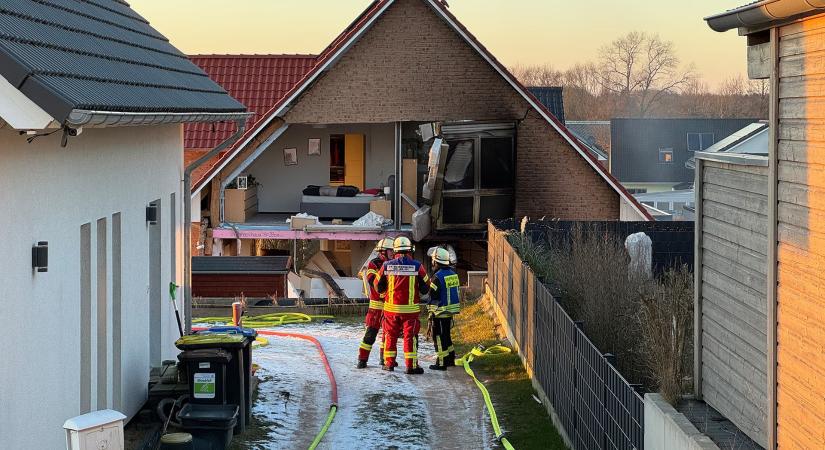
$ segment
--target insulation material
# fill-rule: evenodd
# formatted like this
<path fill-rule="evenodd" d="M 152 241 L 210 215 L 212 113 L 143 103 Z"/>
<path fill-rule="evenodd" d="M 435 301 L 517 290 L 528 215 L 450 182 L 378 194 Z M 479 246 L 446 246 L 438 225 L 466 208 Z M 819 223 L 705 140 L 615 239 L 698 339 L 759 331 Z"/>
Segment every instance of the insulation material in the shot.
<path fill-rule="evenodd" d="M 437 182 L 439 174 L 439 167 L 441 163 L 441 155 L 446 153 L 449 147 L 443 143 L 443 138 L 436 138 L 430 150 L 428 164 L 428 175 L 427 180 L 422 190 L 422 196 L 426 199 L 433 200 L 437 186 Z"/>
<path fill-rule="evenodd" d="M 294 299 L 300 298 L 302 280 L 301 276 L 291 271 L 287 276 L 287 298 Z"/>

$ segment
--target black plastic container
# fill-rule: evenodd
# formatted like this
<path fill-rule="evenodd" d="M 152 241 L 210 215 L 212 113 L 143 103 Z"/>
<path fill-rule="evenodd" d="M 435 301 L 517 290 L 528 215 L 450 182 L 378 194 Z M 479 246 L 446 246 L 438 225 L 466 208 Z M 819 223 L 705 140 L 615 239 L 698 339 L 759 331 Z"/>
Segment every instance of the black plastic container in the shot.
<path fill-rule="evenodd" d="M 257 336 L 257 331 L 251 328 L 236 327 L 230 326 L 224 326 L 220 327 L 212 327 L 205 331 L 198 332 L 199 335 L 219 333 L 239 334 L 247 338 L 242 347 L 243 355 L 243 387 L 244 397 L 242 402 L 236 394 L 239 393 L 229 385 L 228 400 L 229 403 L 236 403 L 241 406 L 242 424 L 243 428 L 251 422 L 252 398 L 251 392 L 252 362 L 252 344 L 255 340 Z M 233 375 L 237 370 L 240 359 L 236 355 L 236 359 L 230 364 L 229 371 Z M 231 345 L 224 347 L 220 347 L 230 351 L 237 350 L 237 346 Z"/>
<path fill-rule="evenodd" d="M 233 354 L 219 348 L 205 348 L 194 350 L 188 350 L 178 354 L 178 359 L 186 365 L 187 376 L 189 387 L 190 402 L 194 404 L 202 404 L 223 405 L 227 403 L 227 367 L 233 359 Z"/>
<path fill-rule="evenodd" d="M 218 405 L 196 404 L 189 403 L 182 408 L 178 417 L 185 431 L 193 435 L 194 450 L 225 450 L 231 442 L 233 434 L 239 415 L 239 407 L 233 404 L 229 405 Z"/>
<path fill-rule="evenodd" d="M 227 403 L 234 403 L 239 405 L 241 413 L 234 434 L 241 434 L 251 420 L 251 386 L 252 358 L 251 349 L 257 333 L 254 329 L 238 327 L 223 326 L 221 327 L 214 327 L 198 332 L 194 335 L 180 339 L 176 345 L 182 349 L 211 348 L 220 348 L 233 354 L 233 360 L 227 368 Z"/>

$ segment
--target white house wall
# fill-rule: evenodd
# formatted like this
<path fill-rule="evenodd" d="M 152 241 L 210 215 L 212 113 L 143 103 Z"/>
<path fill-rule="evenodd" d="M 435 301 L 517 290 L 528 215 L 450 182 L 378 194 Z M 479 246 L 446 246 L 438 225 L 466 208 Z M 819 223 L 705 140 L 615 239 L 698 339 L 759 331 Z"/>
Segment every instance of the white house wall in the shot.
<path fill-rule="evenodd" d="M 31 145 L 14 130 L 0 130 L 0 233 L 3 237 L 3 256 L 0 260 L 0 315 L 3 319 L 0 338 L 4 349 L 0 375 L 0 447 L 19 450 L 64 449 L 63 421 L 83 412 L 82 403 L 94 410 L 113 407 L 132 417 L 146 400 L 150 361 L 151 329 L 160 334 L 158 358 L 174 359 L 177 332 L 167 287 L 171 279 L 181 284 L 181 234 L 182 126 L 166 126 L 99 129 L 87 129 L 64 148 L 60 148 L 60 133 L 36 139 Z M 161 202 L 160 243 L 160 298 L 154 299 L 161 319 L 150 324 L 149 273 L 149 229 L 145 219 L 145 206 L 158 198 Z M 81 226 L 91 224 L 91 308 L 84 314 L 81 310 Z M 105 329 L 98 330 L 98 290 L 104 277 L 98 278 L 98 219 L 104 219 L 106 232 L 105 301 L 106 308 Z M 116 280 L 121 279 L 121 383 L 116 383 L 116 347 L 113 311 Z M 47 273 L 34 273 L 31 266 L 31 247 L 38 241 L 49 241 L 49 265 Z M 113 278 L 113 215 L 119 213 L 121 222 L 121 276 Z M 83 362 L 81 322 L 90 325 L 87 359 Z M 97 335 L 105 331 L 105 360 Z M 176 224 L 170 223 L 173 193 Z M 105 361 L 105 367 L 98 366 L 97 360 Z M 81 381 L 81 372 L 90 377 Z"/>
<path fill-rule="evenodd" d="M 330 136 L 341 134 L 365 134 L 366 188 L 385 186 L 389 176 L 394 173 L 394 124 L 367 124 L 365 125 L 337 125 L 318 128 L 306 125 L 293 125 L 250 166 L 247 172 L 254 176 L 259 183 L 258 198 L 260 212 L 298 212 L 303 189 L 308 185 L 328 185 L 330 181 L 329 173 L 330 159 Z M 297 148 L 298 164 L 293 166 L 284 166 L 284 148 Z M 308 139 L 321 138 L 321 155 L 308 156 Z"/>

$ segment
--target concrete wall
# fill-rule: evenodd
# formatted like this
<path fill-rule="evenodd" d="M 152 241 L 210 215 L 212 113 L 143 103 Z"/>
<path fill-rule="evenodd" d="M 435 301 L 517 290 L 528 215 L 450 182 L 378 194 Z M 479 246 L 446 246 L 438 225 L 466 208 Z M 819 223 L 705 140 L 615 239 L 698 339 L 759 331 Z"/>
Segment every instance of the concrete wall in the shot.
<path fill-rule="evenodd" d="M 20 450 L 65 449 L 63 421 L 91 409 L 114 408 L 133 416 L 146 400 L 150 358 L 174 359 L 177 331 L 166 288 L 171 279 L 181 285 L 182 181 L 182 126 L 87 129 L 81 136 L 70 138 L 68 147 L 60 148 L 60 133 L 36 139 L 30 144 L 14 130 L 0 130 L 0 233 L 4 241 L 0 289 L 0 337 L 4 350 L 0 373 L 0 447 Z M 49 241 L 49 272 L 34 273 L 31 266 L 31 247 L 38 241 Z M 158 236 L 154 289 L 164 295 L 150 299 L 150 234 Z M 145 206 L 158 198 L 162 201 L 158 230 L 148 226 L 145 220 Z M 170 223 L 171 194 L 175 194 L 175 224 Z M 120 271 L 117 264 L 116 242 L 120 241 Z M 114 215 L 119 214 L 121 230 L 118 234 Z M 88 256 L 88 270 L 81 263 L 83 253 Z M 88 230 L 88 240 L 82 238 L 81 228 Z M 174 248 L 170 243 L 175 231 Z"/>
<path fill-rule="evenodd" d="M 699 432 L 693 424 L 683 415 L 677 411 L 658 394 L 646 394 L 644 401 L 644 445 L 646 449 L 657 450 L 719 450 L 718 446 L 708 437 Z"/>
<path fill-rule="evenodd" d="M 259 212 L 298 212 L 303 189 L 309 184 L 328 185 L 330 181 L 330 136 L 338 134 L 364 134 L 366 138 L 366 186 L 378 188 L 387 185 L 388 177 L 394 173 L 394 124 L 367 124 L 363 125 L 335 125 L 321 128 L 304 125 L 293 125 L 252 164 L 247 171 L 253 175 L 261 185 L 258 192 Z M 298 165 L 285 167 L 283 153 L 284 148 L 298 148 Z M 307 155 L 308 139 L 321 138 L 321 155 Z"/>
<path fill-rule="evenodd" d="M 766 415 L 767 395 L 766 273 L 768 188 L 767 167 L 699 160 L 701 178 L 698 210 L 703 214 L 697 224 L 701 268 L 697 268 L 699 286 L 701 321 L 701 387 L 704 400 L 715 408 L 755 441 L 765 446 L 767 441 Z"/>
<path fill-rule="evenodd" d="M 777 245 L 777 396 L 778 444 L 780 448 L 825 448 L 825 409 L 822 405 L 825 391 L 822 375 L 825 365 L 822 349 L 825 345 L 825 326 L 822 319 L 825 308 L 825 298 L 823 294 L 825 257 L 825 137 L 825 105 L 822 84 L 825 68 L 822 51 L 825 46 L 825 16 L 821 15 L 779 28 L 779 85 L 774 98 L 778 97 L 777 125 L 778 147 L 775 155 L 778 169 L 778 193 L 775 206 L 778 212 Z"/>

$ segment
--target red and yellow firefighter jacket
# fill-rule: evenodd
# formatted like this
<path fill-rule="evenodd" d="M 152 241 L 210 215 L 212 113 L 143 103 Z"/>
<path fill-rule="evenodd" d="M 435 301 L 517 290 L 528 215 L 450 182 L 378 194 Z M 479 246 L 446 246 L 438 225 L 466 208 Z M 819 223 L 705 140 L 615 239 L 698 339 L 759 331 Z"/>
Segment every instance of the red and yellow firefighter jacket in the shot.
<path fill-rule="evenodd" d="M 407 314 L 412 313 L 416 314 L 420 313 L 421 295 L 429 292 L 429 278 L 422 264 L 406 255 L 403 255 L 395 259 L 385 262 L 380 269 L 374 286 L 378 292 L 386 294 L 384 308 L 385 312 L 392 313 Z"/>
<path fill-rule="evenodd" d="M 385 261 L 380 256 L 369 261 L 365 270 L 362 275 L 365 293 L 369 299 L 369 309 L 382 310 L 384 309 L 384 300 L 385 296 L 378 292 L 375 286 L 379 271 Z"/>

